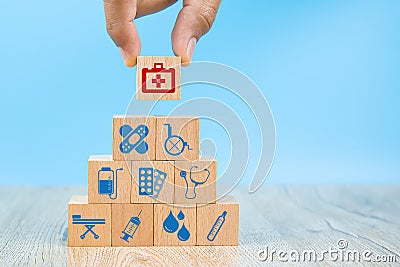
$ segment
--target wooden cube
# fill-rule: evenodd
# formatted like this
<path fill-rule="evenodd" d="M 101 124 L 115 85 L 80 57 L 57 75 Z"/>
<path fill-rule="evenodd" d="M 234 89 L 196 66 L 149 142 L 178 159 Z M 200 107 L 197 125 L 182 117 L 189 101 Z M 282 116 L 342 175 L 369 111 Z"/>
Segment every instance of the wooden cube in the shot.
<path fill-rule="evenodd" d="M 88 204 L 88 196 L 73 196 L 68 205 L 68 246 L 75 247 L 100 247 L 111 246 L 111 204 Z"/>
<path fill-rule="evenodd" d="M 154 246 L 194 246 L 196 243 L 196 205 L 182 206 L 174 205 L 154 204 Z"/>
<path fill-rule="evenodd" d="M 197 204 L 197 245 L 207 245 L 230 246 L 238 246 L 239 214 L 239 203 L 232 197 L 226 197 L 223 199 L 219 200 L 214 204 L 205 205 Z"/>
<path fill-rule="evenodd" d="M 181 69 L 180 71 L 181 58 L 172 56 L 141 56 L 137 58 L 136 97 L 139 100 L 180 100 L 180 81 Z"/>
<path fill-rule="evenodd" d="M 132 161 L 131 164 L 132 186 L 131 195 L 131 203 L 174 203 L 174 163 L 166 161 Z"/>
<path fill-rule="evenodd" d="M 155 117 L 151 116 L 119 115 L 113 116 L 113 140 L 112 144 L 113 150 L 113 160 L 155 160 L 155 149 L 156 127 L 156 121 Z"/>
<path fill-rule="evenodd" d="M 153 204 L 112 204 L 112 246 L 122 247 L 129 246 L 153 246 Z"/>
<path fill-rule="evenodd" d="M 195 160 L 199 159 L 199 126 L 200 122 L 198 117 L 157 117 L 156 156 L 156 160 Z"/>
<path fill-rule="evenodd" d="M 88 161 L 88 193 L 89 203 L 130 203 L 131 188 L 132 180 L 130 173 L 129 166 L 126 161 L 113 161 L 111 155 L 91 155 Z"/>
<path fill-rule="evenodd" d="M 174 203 L 196 204 L 197 203 L 215 203 L 216 197 L 216 174 L 217 169 L 215 160 L 203 160 L 191 161 L 175 161 L 175 194 Z"/>

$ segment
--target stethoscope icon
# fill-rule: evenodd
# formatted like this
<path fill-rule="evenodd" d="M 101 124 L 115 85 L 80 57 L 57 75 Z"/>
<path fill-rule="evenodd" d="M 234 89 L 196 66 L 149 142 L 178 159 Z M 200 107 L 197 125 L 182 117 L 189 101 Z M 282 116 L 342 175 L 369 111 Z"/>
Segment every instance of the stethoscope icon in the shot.
<path fill-rule="evenodd" d="M 186 188 L 185 197 L 188 199 L 195 199 L 196 197 L 196 187 L 205 183 L 206 183 L 210 175 L 210 171 L 206 168 L 202 171 L 204 171 L 207 173 L 207 177 L 202 181 L 200 182 L 192 178 L 192 175 L 193 169 L 198 169 L 198 166 L 192 166 L 190 169 L 190 180 L 194 185 L 193 190 L 193 194 L 192 196 L 188 196 L 189 190 L 189 186 L 187 178 L 187 173 L 186 171 L 182 171 L 180 172 L 180 176 L 185 180 Z"/>

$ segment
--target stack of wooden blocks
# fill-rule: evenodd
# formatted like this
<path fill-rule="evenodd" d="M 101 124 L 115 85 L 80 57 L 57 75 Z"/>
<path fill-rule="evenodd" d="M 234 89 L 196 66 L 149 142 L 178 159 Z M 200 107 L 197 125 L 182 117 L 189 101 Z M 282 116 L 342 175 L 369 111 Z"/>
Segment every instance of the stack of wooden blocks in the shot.
<path fill-rule="evenodd" d="M 121 116 L 113 116 L 113 126 L 112 155 L 92 155 L 88 161 L 88 196 L 73 196 L 69 202 L 68 213 L 68 246 L 88 247 L 93 246 L 183 246 L 206 245 L 238 245 L 239 205 L 235 198 L 227 196 L 216 201 L 216 187 L 217 165 L 215 160 L 199 156 L 199 135 L 200 121 L 198 117 Z M 174 86 L 174 94 L 180 96 L 180 76 L 179 57 L 138 57 L 137 84 L 142 85 L 142 70 L 158 66 L 174 68 L 174 80 L 178 86 Z M 154 76 L 155 82 L 164 81 L 163 77 Z M 141 86 L 137 86 L 139 91 L 143 94 Z"/>

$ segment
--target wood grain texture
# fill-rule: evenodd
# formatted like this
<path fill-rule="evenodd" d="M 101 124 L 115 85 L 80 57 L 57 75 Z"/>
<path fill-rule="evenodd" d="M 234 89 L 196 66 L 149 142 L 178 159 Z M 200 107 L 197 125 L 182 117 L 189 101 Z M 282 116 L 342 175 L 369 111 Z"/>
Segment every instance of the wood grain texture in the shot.
<path fill-rule="evenodd" d="M 180 100 L 181 96 L 181 89 L 180 85 L 181 81 L 181 58 L 173 56 L 139 56 L 137 59 L 136 91 L 136 98 L 139 100 Z M 143 92 L 142 85 L 145 84 L 146 88 L 151 88 L 156 89 L 156 85 L 153 81 L 158 73 L 160 78 L 163 79 L 161 83 L 158 84 L 159 90 L 164 89 L 171 89 L 172 82 L 171 80 L 173 74 L 168 71 L 172 69 L 174 70 L 175 82 L 175 91 L 172 93 L 147 93 Z M 161 64 L 166 70 L 161 72 L 153 73 L 148 73 L 145 80 L 142 79 L 142 73 L 144 69 L 150 70 L 154 70 L 155 64 Z"/>
<path fill-rule="evenodd" d="M 156 128 L 157 132 L 156 143 L 156 160 L 199 160 L 199 141 L 200 121 L 198 117 L 171 117 L 157 117 Z M 169 135 L 168 126 L 164 124 L 169 124 L 171 127 L 171 135 L 175 137 L 168 140 Z M 184 145 L 176 136 L 180 136 L 188 146 Z M 165 149 L 165 142 L 167 148 L 171 151 L 168 154 Z M 175 154 L 177 155 L 170 155 Z"/>
<path fill-rule="evenodd" d="M 192 161 L 175 161 L 175 194 L 174 203 L 181 204 L 213 203 L 215 203 L 216 197 L 216 184 L 217 164 L 215 160 L 205 160 Z M 186 175 L 185 179 L 181 175 L 182 170 Z M 198 186 L 192 181 L 194 181 L 199 182 Z"/>
<path fill-rule="evenodd" d="M 72 196 L 68 206 L 68 246 L 73 247 L 98 247 L 111 246 L 111 204 L 88 204 L 88 196 Z M 77 215 L 81 216 L 81 219 L 105 219 L 105 224 L 94 225 L 92 229 L 94 233 L 90 232 L 87 233 L 84 238 L 80 237 L 89 230 L 82 224 L 73 224 L 72 215 Z M 94 238 L 96 234 L 99 238 Z"/>
<path fill-rule="evenodd" d="M 155 151 L 156 129 L 156 121 L 155 117 L 151 116 L 129 115 L 115 115 L 113 118 L 112 128 L 113 127 L 112 143 L 113 159 L 121 161 L 124 160 L 155 160 Z M 144 139 L 148 146 L 148 151 L 142 154 L 137 152 L 135 149 L 132 150 L 128 153 L 122 153 L 120 149 L 120 144 L 125 138 L 120 134 L 120 130 L 122 125 L 128 125 L 134 130 L 140 125 L 144 125 L 148 127 L 148 135 Z M 129 139 L 129 144 L 134 145 L 140 138 L 139 134 L 135 133 Z"/>
<path fill-rule="evenodd" d="M 88 193 L 86 187 L 44 187 L 4 186 L 0 188 L 0 266 L 190 266 L 235 266 L 300 265 L 268 261 L 262 262 L 257 259 L 258 251 L 266 246 L 270 248 L 299 251 L 309 249 L 325 250 L 337 246 L 338 239 L 345 239 L 350 249 L 363 251 L 367 249 L 376 254 L 384 255 L 391 254 L 395 255 L 398 262 L 391 266 L 398 266 L 400 261 L 400 202 L 398 197 L 400 193 L 400 185 L 381 186 L 377 185 L 358 186 L 264 186 L 254 194 L 248 194 L 246 188 L 237 188 L 232 193 L 240 203 L 239 246 L 151 247 L 113 247 L 67 248 L 67 205 L 72 195 Z M 325 261 L 317 264 L 327 266 L 359 266 L 368 264 Z M 216 191 L 223 193 L 221 184 Z M 308 263 L 299 263 L 304 267 Z"/>
<path fill-rule="evenodd" d="M 132 181 L 129 167 L 126 161 L 112 161 L 112 155 L 91 155 L 88 161 L 88 195 L 89 203 L 130 203 L 131 187 Z M 99 180 L 106 181 L 112 175 L 114 180 L 113 182 L 114 190 L 113 194 L 99 194 Z M 104 168 L 109 168 L 113 171 L 108 170 Z"/>
<path fill-rule="evenodd" d="M 131 203 L 173 203 L 174 199 L 174 171 L 173 162 L 163 161 L 131 161 L 132 179 Z M 139 195 L 139 184 L 146 184 L 153 181 L 153 189 L 156 190 L 160 190 L 156 198 L 154 195 Z M 140 168 L 150 168 L 154 170 L 151 175 L 146 173 L 140 174 Z M 162 185 L 157 181 L 161 181 L 161 179 L 165 179 L 163 185 L 159 188 L 157 187 Z M 152 178 L 151 181 L 147 179 Z M 161 174 L 162 171 L 165 174 Z"/>
<path fill-rule="evenodd" d="M 111 204 L 112 214 L 112 246 L 122 247 L 137 246 L 153 246 L 153 204 Z M 139 217 L 140 223 L 137 229 L 132 238 L 127 238 L 126 241 L 123 239 L 125 236 L 123 232 L 126 226 L 132 217 Z"/>
<path fill-rule="evenodd" d="M 196 205 L 188 205 L 184 206 L 176 205 L 154 204 L 154 246 L 196 246 Z M 166 232 L 163 227 L 163 223 L 171 214 L 179 223 L 178 227 L 176 231 L 170 232 Z M 179 231 L 183 228 L 181 227 L 186 227 L 190 234 L 189 238 L 186 240 L 182 240 L 178 239 Z M 178 214 L 182 211 L 184 215 L 184 220 L 176 219 L 179 217 Z"/>
<path fill-rule="evenodd" d="M 205 205 L 197 204 L 197 245 L 233 246 L 238 245 L 239 221 L 239 204 L 235 198 L 229 196 L 219 200 L 214 204 Z M 212 235 L 208 236 L 216 221 L 224 213 L 226 213 L 224 221 L 218 232 L 212 231 Z"/>

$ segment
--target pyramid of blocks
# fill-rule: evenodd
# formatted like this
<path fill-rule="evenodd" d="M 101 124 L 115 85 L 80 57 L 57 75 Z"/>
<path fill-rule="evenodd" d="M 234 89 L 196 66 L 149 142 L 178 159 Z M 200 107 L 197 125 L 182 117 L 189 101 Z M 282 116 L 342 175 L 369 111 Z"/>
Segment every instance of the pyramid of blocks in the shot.
<path fill-rule="evenodd" d="M 88 161 L 88 191 L 86 196 L 72 196 L 68 206 L 68 246 L 78 247 L 139 246 L 153 246 L 238 245 L 239 204 L 233 197 L 229 196 L 216 200 L 216 188 L 217 166 L 215 159 L 199 156 L 199 138 L 200 122 L 199 117 L 126 115 L 117 115 L 113 117 L 112 155 L 91 155 Z M 180 99 L 180 57 L 139 57 L 137 71 L 137 99 L 142 100 L 160 99 L 164 100 Z"/>

